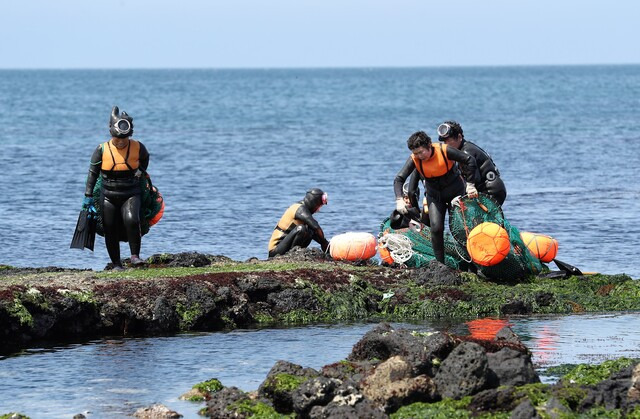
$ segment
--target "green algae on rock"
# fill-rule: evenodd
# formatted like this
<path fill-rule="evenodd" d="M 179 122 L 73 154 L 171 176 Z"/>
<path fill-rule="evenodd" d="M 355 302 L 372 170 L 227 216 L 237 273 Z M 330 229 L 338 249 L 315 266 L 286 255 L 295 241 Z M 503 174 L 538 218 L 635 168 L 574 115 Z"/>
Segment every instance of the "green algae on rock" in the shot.
<path fill-rule="evenodd" d="M 473 274 L 448 271 L 445 279 L 437 268 L 406 269 L 320 260 L 297 260 L 279 258 L 263 261 L 234 262 L 225 257 L 188 254 L 182 267 L 178 255 L 164 255 L 145 268 L 114 272 L 97 272 L 51 268 L 0 269 L 0 323 L 5 326 L 0 332 L 0 352 L 27 346 L 34 339 L 93 337 L 103 335 L 165 334 L 181 331 L 209 331 L 266 325 L 373 320 L 408 321 L 436 318 L 470 318 L 492 316 L 640 310 L 640 282 L 625 275 L 596 275 L 556 279 L 532 277 L 517 283 L 485 280 Z M 170 260 L 173 266 L 160 264 L 164 260 Z"/>

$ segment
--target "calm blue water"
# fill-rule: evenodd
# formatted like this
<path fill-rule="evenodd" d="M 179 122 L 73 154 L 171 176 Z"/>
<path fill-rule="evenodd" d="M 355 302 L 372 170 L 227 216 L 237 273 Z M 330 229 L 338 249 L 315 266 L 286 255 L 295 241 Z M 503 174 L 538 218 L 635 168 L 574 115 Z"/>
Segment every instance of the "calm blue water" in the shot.
<path fill-rule="evenodd" d="M 392 180 L 408 155 L 405 139 L 419 128 L 433 135 L 438 122 L 452 117 L 462 123 L 466 135 L 492 154 L 502 173 L 510 194 L 504 207 L 506 217 L 520 229 L 553 235 L 560 243 L 558 258 L 589 272 L 626 273 L 639 279 L 638 246 L 640 139 L 640 66 L 397 69 L 271 70 L 0 71 L 0 263 L 22 266 L 58 266 L 102 269 L 109 260 L 102 239 L 97 240 L 96 253 L 68 249 L 82 199 L 89 158 L 97 144 L 108 139 L 107 125 L 111 106 L 117 104 L 135 118 L 135 138 L 144 142 L 151 154 L 150 173 L 166 199 L 165 217 L 143 240 L 142 257 L 161 252 L 197 251 L 225 255 L 241 261 L 253 256 L 264 258 L 273 226 L 287 206 L 300 199 L 308 188 L 318 186 L 328 191 L 331 203 L 316 216 L 329 237 L 348 231 L 377 232 L 380 223 L 393 208 Z M 123 258 L 129 254 L 123 244 Z"/>
<path fill-rule="evenodd" d="M 285 329 L 239 330 L 228 333 L 215 333 L 148 339 L 104 339 L 87 344 L 31 349 L 20 356 L 0 359 L 0 414 L 16 410 L 35 418 L 69 418 L 78 413 L 91 412 L 90 418 L 119 418 L 133 413 L 136 409 L 161 402 L 188 418 L 197 418 L 197 410 L 204 405 L 181 401 L 177 398 L 198 382 L 217 377 L 226 386 L 236 386 L 247 391 L 257 389 L 274 363 L 282 359 L 317 369 L 347 357 L 353 345 L 373 326 L 365 324 L 349 324 Z M 580 315 L 509 320 L 513 329 L 531 349 L 535 368 L 543 374 L 546 367 L 569 363 L 592 363 L 620 357 L 640 357 L 640 313 L 618 313 L 607 315 Z M 467 332 L 466 326 L 440 323 L 397 324 L 393 326 L 427 331 L 448 330 L 463 334 Z M 552 382 L 555 378 L 543 376 L 543 381 Z"/>

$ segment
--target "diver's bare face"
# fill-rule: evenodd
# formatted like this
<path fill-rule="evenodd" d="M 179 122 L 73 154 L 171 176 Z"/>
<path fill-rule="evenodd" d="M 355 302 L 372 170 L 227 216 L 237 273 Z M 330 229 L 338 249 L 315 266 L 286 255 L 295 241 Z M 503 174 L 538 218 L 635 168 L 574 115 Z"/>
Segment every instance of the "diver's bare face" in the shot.
<path fill-rule="evenodd" d="M 128 145 L 129 139 L 127 138 L 120 138 L 114 137 L 112 140 L 113 145 L 117 148 L 119 149 L 123 149 L 124 148 Z"/>
<path fill-rule="evenodd" d="M 416 156 L 418 159 L 422 160 L 426 160 L 430 158 L 432 153 L 432 148 L 430 145 L 427 147 L 421 146 L 416 148 L 412 150 L 412 154 Z"/>

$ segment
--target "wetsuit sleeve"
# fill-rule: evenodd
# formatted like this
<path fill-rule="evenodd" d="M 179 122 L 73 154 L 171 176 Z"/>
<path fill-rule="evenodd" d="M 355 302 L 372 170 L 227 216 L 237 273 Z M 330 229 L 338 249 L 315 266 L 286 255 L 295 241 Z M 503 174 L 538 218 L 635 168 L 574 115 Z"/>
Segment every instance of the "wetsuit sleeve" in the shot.
<path fill-rule="evenodd" d="M 298 209 L 295 214 L 295 218 L 302 221 L 309 226 L 312 232 L 312 237 L 314 241 L 318 242 L 321 246 L 322 250 L 325 251 L 329 243 L 324 236 L 324 233 L 322 229 L 319 224 L 312 215 L 308 208 L 303 205 L 301 205 Z"/>
<path fill-rule="evenodd" d="M 408 192 L 410 201 L 413 208 L 419 208 L 419 188 L 420 176 L 417 170 L 414 170 L 411 175 L 409 182 Z"/>
<path fill-rule="evenodd" d="M 91 158 L 88 176 L 87 177 L 85 192 L 85 196 L 89 197 L 93 196 L 93 190 L 97 181 L 98 177 L 100 173 L 102 161 L 102 147 L 100 144 L 93 153 Z"/>
<path fill-rule="evenodd" d="M 475 158 L 469 154 L 456 149 L 452 147 L 447 147 L 446 152 L 448 160 L 449 159 L 460 163 L 463 175 L 466 180 L 471 183 L 475 184 L 480 182 L 481 180 Z"/>
<path fill-rule="evenodd" d="M 147 171 L 148 166 L 149 162 L 149 154 L 145 146 L 141 143 L 140 142 L 139 160 L 140 166 L 143 171 Z"/>
<path fill-rule="evenodd" d="M 397 174 L 394 181 L 394 191 L 396 199 L 401 198 L 403 195 L 402 188 L 406 180 L 411 174 L 415 169 L 415 165 L 411 157 L 409 157 L 402 168 Z"/>

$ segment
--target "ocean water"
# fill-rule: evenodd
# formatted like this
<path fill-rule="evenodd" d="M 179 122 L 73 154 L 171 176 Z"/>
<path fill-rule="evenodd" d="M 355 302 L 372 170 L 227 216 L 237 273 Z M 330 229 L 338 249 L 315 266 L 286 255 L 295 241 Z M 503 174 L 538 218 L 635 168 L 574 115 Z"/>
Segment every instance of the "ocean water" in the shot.
<path fill-rule="evenodd" d="M 151 153 L 149 172 L 166 200 L 165 217 L 143 238 L 142 257 L 161 252 L 195 251 L 226 255 L 234 259 L 265 258 L 271 230 L 285 209 L 312 187 L 320 187 L 329 193 L 329 203 L 316 216 L 328 237 L 348 231 L 378 232 L 379 224 L 394 209 L 393 180 L 409 153 L 405 141 L 413 131 L 424 130 L 433 136 L 439 121 L 453 118 L 462 124 L 467 138 L 489 151 L 498 166 L 509 191 L 503 212 L 515 227 L 553 236 L 561 243 L 557 258 L 590 272 L 625 273 L 640 279 L 638 262 L 640 134 L 640 66 L 605 66 L 472 68 L 245 70 L 0 71 L 0 264 L 102 269 L 109 260 L 102 239 L 97 237 L 95 253 L 68 249 L 81 204 L 89 159 L 97 144 L 108 139 L 108 122 L 111 106 L 117 105 L 134 117 L 135 138 L 143 142 Z M 122 244 L 123 257 L 129 256 L 127 246 Z"/>

